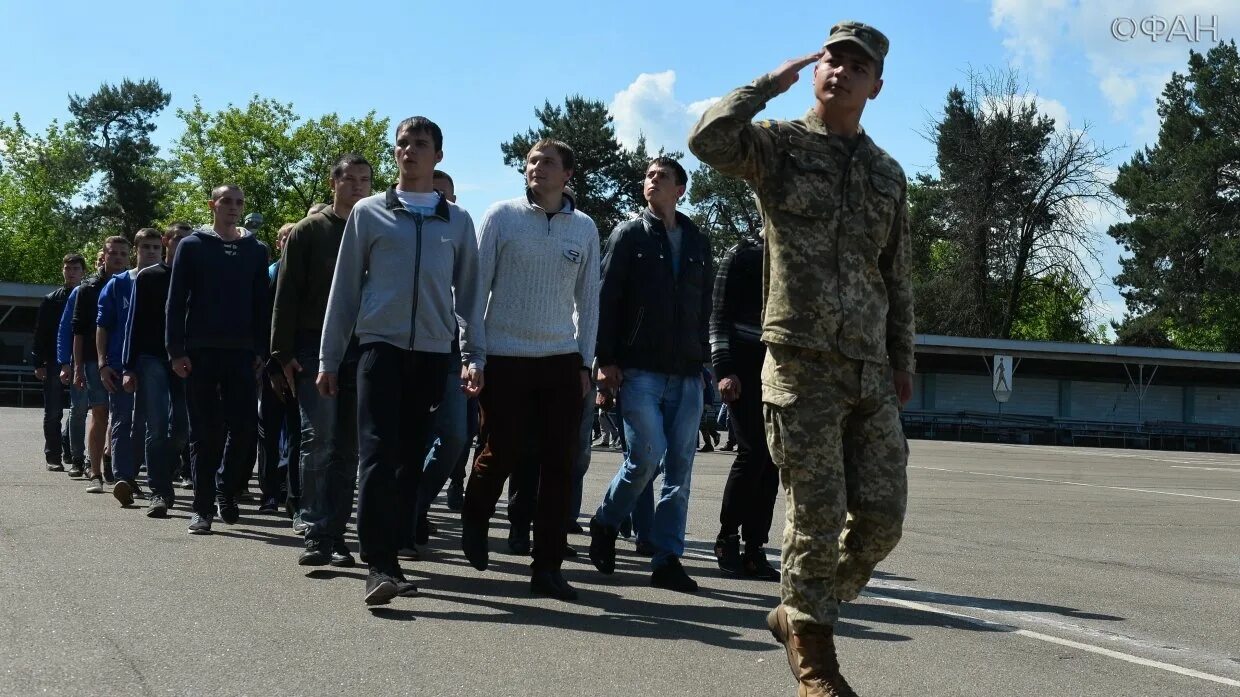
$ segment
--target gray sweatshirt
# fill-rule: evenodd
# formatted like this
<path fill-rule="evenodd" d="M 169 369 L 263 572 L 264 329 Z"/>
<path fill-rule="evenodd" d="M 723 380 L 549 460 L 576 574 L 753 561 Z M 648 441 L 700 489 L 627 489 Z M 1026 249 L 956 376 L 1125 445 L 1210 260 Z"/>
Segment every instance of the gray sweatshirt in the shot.
<path fill-rule="evenodd" d="M 564 207 L 550 215 L 524 197 L 496 203 L 487 210 L 479 227 L 479 273 L 483 297 L 489 296 L 485 314 L 485 339 L 489 355 L 515 357 L 542 357 L 579 352 L 583 368 L 593 365 L 599 308 L 599 239 L 596 225 L 587 215 L 576 210 L 567 195 Z"/>
<path fill-rule="evenodd" d="M 442 198 L 431 217 L 412 213 L 398 200 L 394 187 L 358 202 L 348 217 L 339 250 L 325 316 L 320 351 L 321 372 L 337 372 L 352 334 L 356 334 L 360 344 L 382 342 L 407 350 L 441 353 L 450 353 L 459 327 L 462 355 L 469 364 L 482 369 L 486 353 L 481 330 L 483 296 L 480 292 L 476 237 L 472 219 L 466 211 Z"/>

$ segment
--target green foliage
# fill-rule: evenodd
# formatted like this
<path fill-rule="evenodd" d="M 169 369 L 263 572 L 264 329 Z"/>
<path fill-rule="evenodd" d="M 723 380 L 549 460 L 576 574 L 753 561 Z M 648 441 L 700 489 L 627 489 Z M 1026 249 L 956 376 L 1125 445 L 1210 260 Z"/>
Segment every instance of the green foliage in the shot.
<path fill-rule="evenodd" d="M 53 123 L 41 134 L 29 132 L 16 114 L 11 123 L 0 121 L 0 279 L 26 283 L 60 283 L 61 259 L 66 252 L 77 250 L 85 252 L 89 237 L 74 224 L 73 198 L 80 193 L 90 177 L 92 169 L 86 141 L 76 128 Z"/>
<path fill-rule="evenodd" d="M 1116 278 L 1129 310 L 1117 331 L 1121 343 L 1156 345 L 1165 342 L 1188 349 L 1240 351 L 1240 302 L 1235 294 L 1240 278 L 1240 129 L 1240 59 L 1235 41 L 1216 45 L 1205 54 L 1190 52 L 1187 73 L 1174 73 L 1157 104 L 1161 123 L 1157 144 L 1137 152 L 1121 169 L 1112 189 L 1123 201 L 1132 220 L 1112 226 L 1108 232 L 1129 254 L 1121 260 L 1121 272 Z"/>
<path fill-rule="evenodd" d="M 540 125 L 499 144 L 505 164 L 523 173 L 526 154 L 534 143 L 543 138 L 554 138 L 570 144 L 575 154 L 575 168 L 568 185 L 573 191 L 577 208 L 593 218 L 604 240 L 616 225 L 638 213 L 646 206 L 641 185 L 650 156 L 643 138 L 634 149 L 625 148 L 617 141 L 613 119 L 602 102 L 575 95 L 567 98 L 563 107 L 554 106 L 548 101 L 534 113 Z M 680 159 L 682 154 L 673 152 L 666 155 Z"/>
<path fill-rule="evenodd" d="M 103 176 L 97 191 L 91 192 L 89 204 L 80 209 L 78 216 L 81 225 L 102 237 L 119 234 L 132 238 L 138 229 L 151 225 L 164 214 L 168 179 L 163 173 L 157 147 L 150 142 L 150 135 L 155 129 L 154 119 L 169 103 L 171 96 L 154 80 L 131 81 L 125 78 L 119 86 L 104 84 L 90 97 L 70 96 L 69 110 L 76 120 L 76 127 L 88 138 L 87 152 L 94 169 Z"/>
<path fill-rule="evenodd" d="M 259 236 L 271 244 L 280 225 L 302 219 L 312 204 L 331 201 L 330 170 L 343 153 L 354 152 L 362 155 L 374 165 L 374 188 L 382 189 L 396 180 L 388 118 L 378 119 L 373 111 L 360 119 L 344 120 L 334 113 L 303 121 L 292 106 L 255 95 L 243 109 L 232 105 L 214 114 L 206 111 L 196 96 L 193 108 L 176 112 L 187 127 L 172 148 L 179 173 L 170 218 L 207 226 L 211 218 L 207 204 L 212 187 L 232 182 L 244 189 L 247 212 L 260 212 L 265 222 Z"/>
<path fill-rule="evenodd" d="M 755 196 L 749 186 L 742 179 L 725 176 L 707 165 L 703 164 L 691 174 L 688 201 L 694 210 L 691 217 L 702 231 L 709 235 L 713 253 L 717 262 L 722 259 L 725 252 L 743 238 L 755 239 L 762 228 L 762 218 Z"/>

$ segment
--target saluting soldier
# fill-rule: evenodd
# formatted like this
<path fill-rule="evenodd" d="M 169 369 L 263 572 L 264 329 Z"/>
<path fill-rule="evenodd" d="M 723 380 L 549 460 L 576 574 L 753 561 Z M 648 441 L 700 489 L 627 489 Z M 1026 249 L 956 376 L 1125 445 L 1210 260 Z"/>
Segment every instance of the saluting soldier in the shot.
<path fill-rule="evenodd" d="M 734 91 L 706 111 L 689 138 L 690 149 L 704 162 L 727 174 L 744 178 L 757 193 L 765 219 L 763 340 L 769 348 L 760 379 L 768 443 L 786 494 L 786 521 L 782 553 L 781 604 L 767 616 L 772 633 L 784 646 L 801 695 L 855 695 L 838 668 L 833 633 L 840 602 L 854 599 L 865 586 L 876 564 L 890 553 L 901 536 L 907 493 L 907 448 L 898 410 L 912 395 L 914 324 L 905 174 L 900 166 L 859 127 L 865 104 L 879 95 L 889 40 L 873 27 L 850 21 L 835 25 L 821 50 L 794 60 Z M 751 122 L 769 101 L 792 87 L 802 69 L 813 64 L 814 105 L 800 120 Z"/>

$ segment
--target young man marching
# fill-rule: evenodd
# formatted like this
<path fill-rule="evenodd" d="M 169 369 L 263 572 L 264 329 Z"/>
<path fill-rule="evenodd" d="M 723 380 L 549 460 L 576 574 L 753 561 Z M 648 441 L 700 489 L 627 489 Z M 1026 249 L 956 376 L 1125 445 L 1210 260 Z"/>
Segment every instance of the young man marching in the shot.
<path fill-rule="evenodd" d="M 68 297 L 80 283 L 85 272 L 84 259 L 78 254 L 67 254 L 62 261 L 62 286 L 46 296 L 40 304 L 36 318 L 31 358 L 36 379 L 43 383 L 44 408 L 44 450 L 48 471 L 64 471 L 64 464 L 80 465 L 82 454 L 80 434 L 77 442 L 78 448 L 73 453 L 71 429 L 73 410 L 66 429 L 62 427 L 64 385 L 60 382 L 60 364 L 57 357 L 57 340 L 59 325 Z"/>
<path fill-rule="evenodd" d="M 240 479 L 248 469 L 241 458 L 253 457 L 257 425 L 255 400 L 257 375 L 267 349 L 269 326 L 267 251 L 246 229 L 236 227 L 244 207 L 244 192 L 236 185 L 220 185 L 211 192 L 212 228 L 197 230 L 180 243 L 172 268 L 166 311 L 166 347 L 173 371 L 186 382 L 194 483 L 193 513 L 188 530 L 189 534 L 210 534 L 216 512 L 226 524 L 234 524 L 240 515 L 234 494 L 242 487 Z"/>
<path fill-rule="evenodd" d="M 571 495 L 571 473 L 584 395 L 590 392 L 598 313 L 599 245 L 595 222 L 579 211 L 564 190 L 575 166 L 573 150 L 562 142 L 546 139 L 534 143 L 526 157 L 526 195 L 492 205 L 479 227 L 480 275 L 484 297 L 489 296 L 484 322 L 488 349 L 487 388 L 479 398 L 485 444 L 475 463 L 466 490 L 463 515 L 462 544 L 466 557 L 479 571 L 488 567 L 488 528 L 504 483 L 529 453 L 532 438 L 540 470 L 534 526 L 532 593 L 573 601 L 578 595 L 559 573 L 566 545 L 566 517 Z"/>
<path fill-rule="evenodd" d="M 394 153 L 400 171 L 398 183 L 383 193 L 363 199 L 352 208 L 341 240 L 324 322 L 316 384 L 323 399 L 341 395 L 351 339 L 356 334 L 360 352 L 357 374 L 359 476 L 358 533 L 361 549 L 370 567 L 364 598 L 368 605 L 386 604 L 396 596 L 417 593 L 404 577 L 396 557 L 403 541 L 413 534 L 413 514 L 426 445 L 443 395 L 446 373 L 460 374 L 463 388 L 473 394 L 482 388 L 483 344 L 478 339 L 482 309 L 478 287 L 476 238 L 471 217 L 432 189 L 433 167 L 442 159 L 443 133 L 437 125 L 424 117 L 410 117 L 397 126 Z M 454 361 L 450 350 L 458 330 L 458 318 L 464 366 Z"/>
<path fill-rule="evenodd" d="M 888 39 L 875 28 L 855 22 L 835 24 L 821 51 L 786 62 L 771 73 L 730 93 L 706 111 L 690 136 L 689 147 L 700 159 L 724 173 L 745 178 L 755 190 L 763 212 L 766 232 L 763 334 L 768 351 L 761 378 L 768 444 L 785 489 L 787 518 L 782 553 L 781 603 L 768 617 L 768 627 L 784 647 L 801 695 L 855 695 L 839 671 L 833 635 L 841 601 L 853 600 L 865 586 L 876 564 L 888 555 L 900 539 L 907 497 L 907 448 L 898 410 L 912 395 L 914 360 L 914 322 L 905 172 L 859 128 L 866 102 L 879 96 Z M 789 89 L 809 64 L 813 64 L 813 107 L 799 120 L 750 122 L 769 100 Z"/>

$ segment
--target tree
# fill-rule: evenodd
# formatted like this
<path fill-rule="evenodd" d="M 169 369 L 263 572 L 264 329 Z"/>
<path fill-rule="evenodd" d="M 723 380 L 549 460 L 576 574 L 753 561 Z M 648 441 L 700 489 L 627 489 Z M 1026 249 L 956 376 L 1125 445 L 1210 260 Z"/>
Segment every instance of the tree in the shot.
<path fill-rule="evenodd" d="M 1104 168 L 1112 150 L 1096 145 L 1089 136 L 1089 127 L 1056 129 L 1053 118 L 1039 114 L 1035 100 L 1022 90 L 1016 73 L 993 72 L 985 75 L 971 74 L 967 91 L 956 86 L 949 92 L 942 116 L 931 121 L 928 137 L 936 146 L 939 177 L 921 176 L 910 190 L 913 255 L 920 266 L 916 274 L 935 300 L 931 324 L 944 333 L 1010 338 L 1024 312 L 1025 293 L 1036 293 L 1047 284 L 1088 292 L 1093 286 L 1099 251 L 1091 212 L 1097 206 L 1112 205 Z M 1094 329 L 1081 325 L 1081 336 L 1096 336 Z M 1058 293 L 1050 297 L 1071 298 L 1073 293 Z M 1067 306 L 1064 316 L 1075 316 Z"/>
<path fill-rule="evenodd" d="M 566 98 L 564 107 L 552 106 L 548 100 L 534 113 L 540 125 L 499 144 L 505 164 L 523 172 L 526 155 L 533 144 L 542 138 L 554 138 L 570 144 L 575 154 L 575 167 L 568 185 L 573 191 L 577 208 L 591 216 L 597 224 L 601 237 L 605 238 L 617 224 L 628 219 L 645 207 L 642 185 L 646 165 L 650 157 L 643 137 L 634 149 L 624 148 L 616 139 L 613 119 L 602 102 L 575 95 Z M 680 153 L 666 153 L 673 157 L 682 157 Z"/>
<path fill-rule="evenodd" d="M 172 211 L 174 218 L 204 222 L 211 219 L 207 205 L 211 189 L 223 183 L 235 183 L 244 190 L 247 211 L 260 213 L 266 223 L 259 235 L 271 243 L 280 224 L 299 221 L 313 203 L 331 202 L 329 172 L 343 153 L 354 152 L 366 157 L 374 166 L 373 185 L 378 189 L 388 186 L 396 177 L 388 118 L 378 119 L 372 111 L 360 119 L 344 120 L 334 113 L 303 121 L 291 105 L 254 95 L 244 109 L 231 105 L 216 113 L 206 112 L 197 96 L 191 109 L 176 112 L 187 127 L 172 148 L 180 174 L 176 187 L 177 199 Z"/>
<path fill-rule="evenodd" d="M 84 249 L 90 238 L 74 224 L 73 199 L 81 193 L 92 173 L 87 143 L 75 127 L 53 122 L 41 135 L 27 131 L 19 116 L 15 115 L 11 124 L 0 121 L 0 280 L 28 283 L 60 283 L 61 259 L 66 252 Z M 87 257 L 93 264 L 93 253 Z"/>
<path fill-rule="evenodd" d="M 1131 221 L 1113 225 L 1107 232 L 1128 252 L 1115 279 L 1129 309 L 1117 332 L 1122 341 L 1146 344 L 1164 341 L 1186 349 L 1240 351 L 1240 303 L 1235 292 L 1240 282 L 1240 78 L 1240 59 L 1235 41 L 1217 45 L 1204 54 L 1190 51 L 1186 74 L 1174 73 L 1157 103 L 1161 124 L 1156 145 L 1139 150 L 1120 170 L 1112 189 L 1124 202 Z"/>
<path fill-rule="evenodd" d="M 102 183 L 90 197 L 92 202 L 80 211 L 80 220 L 87 227 L 105 234 L 122 234 L 131 238 L 141 227 L 150 226 L 163 215 L 167 181 L 158 163 L 158 148 L 150 142 L 150 135 L 155 129 L 154 119 L 169 103 L 171 95 L 162 90 L 156 80 L 131 81 L 125 78 L 119 86 L 104 84 L 90 97 L 70 96 L 69 107 L 78 128 L 88 140 L 87 153 L 94 168 L 102 174 Z"/>
<path fill-rule="evenodd" d="M 709 235 L 716 262 L 720 260 L 724 253 L 743 238 L 756 239 L 762 228 L 762 218 L 755 196 L 749 186 L 742 179 L 725 176 L 704 163 L 691 174 L 688 201 L 695 211 L 691 216 L 700 229 Z"/>

